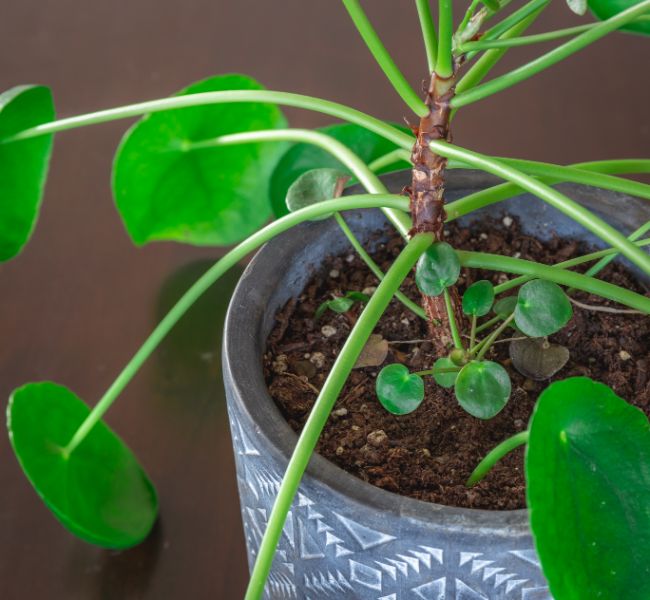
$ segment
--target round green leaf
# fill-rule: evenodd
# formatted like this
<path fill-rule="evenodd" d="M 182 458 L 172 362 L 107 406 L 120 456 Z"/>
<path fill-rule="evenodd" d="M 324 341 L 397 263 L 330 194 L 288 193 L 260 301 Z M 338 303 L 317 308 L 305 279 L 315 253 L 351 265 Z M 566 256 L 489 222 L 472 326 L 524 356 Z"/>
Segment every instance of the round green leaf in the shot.
<path fill-rule="evenodd" d="M 588 0 L 588 6 L 595 16 L 601 20 L 605 20 L 619 13 L 636 5 L 640 4 L 641 0 Z M 623 27 L 622 30 L 650 35 L 650 21 L 645 19 L 638 22 L 629 24 Z"/>
<path fill-rule="evenodd" d="M 13 142 L 1 143 L 2 139 L 7 138 L 21 131 L 54 119 L 55 113 L 50 89 L 44 86 L 26 85 L 12 88 L 0 95 L 0 188 L 2 195 L 0 206 L 0 261 L 6 261 L 18 255 L 28 240 L 34 228 L 39 210 L 45 185 L 53 138 L 51 134 Z"/>
<path fill-rule="evenodd" d="M 515 322 L 518 328 L 525 334 L 532 337 L 542 337 L 547 336 L 561 329 L 570 319 L 573 313 L 571 304 L 566 295 L 556 283 L 544 280 L 538 279 L 524 284 L 520 289 L 515 310 Z"/>
<path fill-rule="evenodd" d="M 228 245 L 244 239 L 266 222 L 271 213 L 268 185 L 271 174 L 286 147 L 284 143 L 255 143 L 227 146 L 192 148 L 192 144 L 213 139 L 226 134 L 286 127 L 286 120 L 277 106 L 248 102 L 197 106 L 151 114 L 143 118 L 126 133 L 116 153 L 113 169 L 113 190 L 116 203 L 130 237 L 138 245 L 157 240 L 170 240 L 200 245 Z M 243 75 L 223 75 L 209 78 L 185 88 L 178 95 L 227 90 L 262 89 L 260 84 Z"/>
<path fill-rule="evenodd" d="M 530 422 L 530 433 L 525 462 L 527 501 L 535 544 L 552 596 L 557 599 L 607 599 L 646 600 L 650 595 L 650 424 L 643 413 L 620 398 L 606 386 L 584 377 L 574 377 L 551 385 L 541 394 Z"/>
<path fill-rule="evenodd" d="M 463 295 L 462 302 L 462 309 L 465 315 L 474 315 L 478 317 L 486 315 L 492 307 L 495 297 L 493 284 L 486 280 L 480 280 L 469 286 Z"/>
<path fill-rule="evenodd" d="M 130 450 L 103 422 L 99 422 L 70 455 L 66 456 L 63 450 L 90 411 L 86 404 L 67 388 L 50 382 L 28 384 L 14 391 L 9 401 L 7 425 L 12 446 L 22 468 L 39 495 L 61 523 L 72 532 L 86 541 L 108 548 L 126 548 L 141 542 L 149 533 L 157 516 L 158 504 L 154 487 Z"/>
<path fill-rule="evenodd" d="M 325 168 L 311 170 L 304 173 L 288 188 L 286 199 L 286 207 L 292 212 L 325 201 L 341 196 L 345 182 L 349 179 L 348 175 L 336 169 Z M 327 218 L 331 215 L 325 215 L 313 220 L 321 220 Z"/>
<path fill-rule="evenodd" d="M 391 364 L 381 370 L 376 381 L 376 393 L 381 403 L 386 410 L 396 415 L 404 415 L 412 412 L 418 408 L 424 398 L 424 382 L 418 374 L 410 374 L 408 368 L 401 364 Z"/>
<path fill-rule="evenodd" d="M 425 294 L 429 296 L 438 296 L 448 287 L 452 285 L 457 281 L 460 274 L 460 262 L 454 249 L 447 242 L 438 242 L 433 244 L 422 255 L 418 261 L 416 268 L 416 273 L 415 277 L 418 288 Z"/>
<path fill-rule="evenodd" d="M 573 12 L 579 15 L 584 15 L 587 9 L 587 0 L 566 0 L 569 7 Z"/>
<path fill-rule="evenodd" d="M 296 143 L 290 147 L 279 162 L 271 178 L 269 191 L 275 216 L 280 217 L 289 213 L 285 201 L 289 187 L 300 175 L 314 168 L 332 168 L 349 175 L 350 171 L 328 152 L 311 144 L 303 143 Z M 356 124 L 344 123 L 324 127 L 317 130 L 336 139 L 350 149 L 365 162 L 369 163 L 382 156 L 398 148 L 394 143 Z M 381 169 L 377 172 L 382 173 L 411 166 L 406 161 L 397 161 Z M 404 131 L 410 131 L 403 126 L 392 124 Z"/>
<path fill-rule="evenodd" d="M 470 414 L 481 419 L 488 419 L 493 417 L 501 411 L 508 401 L 511 391 L 511 383 L 508 373 L 500 364 L 490 361 L 475 361 L 470 362 L 462 368 L 456 380 L 455 387 L 455 395 L 460 405 Z"/>
<path fill-rule="evenodd" d="M 449 358 L 443 357 L 436 360 L 434 364 L 434 370 L 441 369 L 449 369 L 453 368 L 458 369 L 457 371 L 453 372 L 438 373 L 433 375 L 435 381 L 443 388 L 453 388 L 459 372 L 459 367 Z"/>

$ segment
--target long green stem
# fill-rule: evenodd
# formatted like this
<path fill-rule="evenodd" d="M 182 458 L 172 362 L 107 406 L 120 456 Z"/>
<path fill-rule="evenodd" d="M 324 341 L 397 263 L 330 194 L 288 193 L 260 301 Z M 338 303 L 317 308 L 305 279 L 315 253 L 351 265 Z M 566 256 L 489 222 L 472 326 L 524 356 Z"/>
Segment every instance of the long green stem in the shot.
<path fill-rule="evenodd" d="M 439 0 L 438 7 L 438 50 L 435 70 L 438 76 L 444 79 L 452 76 L 454 71 L 453 62 L 453 11 L 452 0 Z"/>
<path fill-rule="evenodd" d="M 477 327 L 476 332 L 477 334 L 491 327 L 495 324 L 504 318 L 498 315 L 493 317 L 484 323 Z"/>
<path fill-rule="evenodd" d="M 596 275 L 618 256 L 618 252 L 605 257 L 604 257 L 586 271 L 585 275 L 594 277 Z M 629 235 L 628 240 L 635 242 L 643 235 L 650 230 L 650 221 L 648 221 Z M 645 240 L 646 243 L 650 243 L 650 240 Z"/>
<path fill-rule="evenodd" d="M 320 392 L 296 445 L 281 484 L 262 539 L 245 598 L 245 600 L 257 600 L 262 597 L 264 587 L 284 524 L 304 472 L 308 464 L 322 430 L 329 416 L 330 412 L 365 344 L 391 299 L 421 254 L 431 243 L 433 239 L 431 234 L 418 234 L 412 238 L 393 264 L 360 315 L 338 356 Z"/>
<path fill-rule="evenodd" d="M 644 0 L 605 21 L 536 59 L 508 73 L 472 89 L 456 95 L 451 102 L 452 107 L 457 108 L 467 105 L 492 95 L 519 83 L 552 66 L 600 39 L 609 33 L 616 30 L 650 10 L 650 0 Z"/>
<path fill-rule="evenodd" d="M 66 449 L 67 454 L 72 452 L 100 419 L 158 345 L 176 323 L 205 291 L 212 285 L 228 270 L 260 246 L 279 234 L 302 222 L 337 211 L 364 208 L 390 207 L 397 210 L 404 209 L 409 205 L 406 198 L 394 195 L 367 195 L 349 196 L 310 206 L 285 216 L 260 230 L 241 243 L 216 262 L 181 298 L 157 326 L 115 380 L 73 436 Z"/>
<path fill-rule="evenodd" d="M 535 161 L 500 157 L 499 160 L 525 173 L 553 182 L 570 182 L 582 184 L 618 192 L 650 200 L 650 185 L 635 181 L 589 170 L 583 170 L 579 168 Z"/>
<path fill-rule="evenodd" d="M 15 140 L 25 139 L 91 125 L 158 112 L 202 105 L 253 102 L 288 106 L 315 111 L 359 125 L 407 149 L 413 145 L 414 140 L 412 136 L 376 118 L 357 110 L 338 103 L 293 93 L 262 90 L 234 90 L 228 91 L 209 92 L 159 99 L 85 114 L 46 123 L 30 128 L 0 142 L 5 143 Z"/>
<path fill-rule="evenodd" d="M 511 183 L 503 183 L 473 193 L 446 205 L 447 220 L 452 220 L 481 208 L 521 194 L 523 190 L 518 185 Z M 572 169 L 607 174 L 650 173 L 650 160 L 640 159 L 622 159 L 624 160 L 600 161 L 578 163 L 568 166 Z M 616 178 L 605 181 L 609 188 L 619 190 L 618 181 L 621 187 L 626 187 L 628 181 L 621 178 Z M 540 180 L 547 184 L 561 183 L 567 181 L 562 177 L 542 178 Z M 457 161 L 450 161 L 450 165 L 454 168 L 466 168 L 468 164 Z"/>
<path fill-rule="evenodd" d="M 613 259 L 619 254 L 618 249 L 610 248 L 604 250 L 598 251 L 554 264 L 551 268 L 567 269 L 574 266 L 602 258 L 608 258 Z M 495 286 L 494 290 L 495 294 L 499 294 L 521 285 L 535 277 L 524 275 Z M 642 247 L 650 244 L 650 238 L 636 243 L 638 247 Z M 587 276 L 592 277 L 597 273 L 587 272 L 584 274 Z M 632 235 L 628 239 L 632 241 Z M 571 287 L 567 292 L 572 291 Z"/>
<path fill-rule="evenodd" d="M 538 180 L 500 161 L 475 152 L 463 149 L 443 141 L 430 141 L 430 147 L 440 155 L 462 161 L 514 183 L 525 190 L 533 194 L 562 212 L 617 249 L 632 262 L 638 266 L 646 273 L 650 273 L 650 257 L 619 232 L 601 219 L 579 204 L 558 191 Z"/>
<path fill-rule="evenodd" d="M 467 72 L 458 83 L 456 87 L 456 93 L 461 94 L 475 87 L 488 75 L 491 70 L 501 59 L 507 51 L 507 47 L 502 49 L 495 49 L 486 51 Z M 548 5 L 549 0 L 533 0 L 539 4 L 534 11 L 521 21 L 502 34 L 500 39 L 508 39 L 516 37 L 522 34 L 529 28 Z M 452 110 L 452 118 L 456 111 Z"/>
<path fill-rule="evenodd" d="M 400 162 L 404 162 L 410 164 L 410 152 L 404 149 L 398 148 L 383 155 L 368 164 L 368 168 L 373 172 L 377 172 L 389 166 L 394 165 L 398 166 Z"/>
<path fill-rule="evenodd" d="M 460 335 L 456 321 L 455 316 L 450 297 L 450 296 L 448 291 L 446 287 L 443 291 L 447 315 L 448 317 L 449 325 L 455 347 L 462 350 L 463 348 L 462 340 Z"/>
<path fill-rule="evenodd" d="M 481 481 L 494 466 L 499 461 L 510 452 L 520 446 L 527 443 L 529 438 L 529 433 L 527 430 L 514 435 L 498 445 L 485 456 L 477 466 L 466 483 L 466 487 L 470 487 Z"/>
<path fill-rule="evenodd" d="M 469 351 L 471 352 L 474 346 L 476 338 L 477 322 L 477 315 L 472 313 L 470 332 Z"/>
<path fill-rule="evenodd" d="M 580 25 L 568 28 L 531 35 L 518 37 L 507 39 L 481 39 L 477 41 L 470 41 L 463 43 L 458 50 L 461 52 L 478 51 L 486 49 L 499 48 L 507 48 L 518 47 L 551 41 L 588 31 L 598 25 L 601 22 L 597 22 Z M 636 19 L 634 23 L 649 21 L 650 17 L 643 16 Z"/>
<path fill-rule="evenodd" d="M 381 181 L 358 156 L 343 144 L 329 135 L 317 131 L 302 129 L 274 129 L 230 134 L 195 143 L 189 144 L 185 147 L 186 151 L 194 151 L 209 148 L 250 143 L 284 141 L 302 142 L 314 145 L 330 153 L 346 166 L 358 180 L 370 193 L 387 195 L 388 191 Z M 384 212 L 391 222 L 405 238 L 411 227 L 411 221 L 406 213 L 386 208 Z"/>
<path fill-rule="evenodd" d="M 481 360 L 485 355 L 489 349 L 514 318 L 514 313 L 505 319 L 501 325 L 489 336 L 485 339 L 483 343 L 479 344 L 480 348 L 476 356 L 477 360 Z"/>
<path fill-rule="evenodd" d="M 386 76 L 404 102 L 419 116 L 424 116 L 430 111 L 408 82 L 391 57 L 365 14 L 358 0 L 343 0 L 344 5 L 368 48 Z"/>
<path fill-rule="evenodd" d="M 531 0 L 489 29 L 484 34 L 480 40 L 492 40 L 498 38 L 507 32 L 509 32 L 516 26 L 523 22 L 534 13 L 549 4 L 550 0 Z"/>
<path fill-rule="evenodd" d="M 352 231 L 343 217 L 343 216 L 335 212 L 334 217 L 338 224 L 350 243 L 378 280 L 382 281 L 385 276 L 381 269 L 367 252 Z M 422 307 L 418 305 L 399 291 L 394 295 L 404 306 L 422 318 L 426 320 L 427 316 Z"/>
<path fill-rule="evenodd" d="M 643 312 L 650 314 L 650 299 L 642 295 L 612 284 L 574 272 L 521 259 L 484 253 L 457 250 L 457 254 L 462 265 L 466 267 L 487 269 L 531 276 L 552 281 L 561 285 L 578 289 L 601 296 Z"/>
<path fill-rule="evenodd" d="M 435 69 L 437 54 L 437 37 L 431 13 L 429 0 L 416 0 L 416 5 L 423 37 L 429 72 L 432 73 Z"/>

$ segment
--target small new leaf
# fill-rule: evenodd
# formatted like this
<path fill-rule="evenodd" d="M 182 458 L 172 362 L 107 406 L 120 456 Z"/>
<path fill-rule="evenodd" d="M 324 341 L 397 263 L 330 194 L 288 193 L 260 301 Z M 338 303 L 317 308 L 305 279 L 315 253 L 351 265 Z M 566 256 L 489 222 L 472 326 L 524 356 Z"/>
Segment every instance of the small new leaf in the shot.
<path fill-rule="evenodd" d="M 289 187 L 302 174 L 312 169 L 319 168 L 331 168 L 349 175 L 349 170 L 328 152 L 323 149 L 307 143 L 296 143 L 289 148 L 280 160 L 271 177 L 269 189 L 273 210 L 276 217 L 281 217 L 289 213 L 285 201 Z M 359 125 L 348 123 L 341 123 L 324 127 L 317 130 L 332 137 L 342 143 L 351 150 L 363 161 L 368 164 L 380 157 L 398 148 L 395 144 Z M 377 172 L 383 173 L 411 166 L 406 161 L 397 161 L 393 164 L 387 166 Z M 392 124 L 404 131 L 410 131 L 400 125 Z"/>
<path fill-rule="evenodd" d="M 475 417 L 482 419 L 488 419 L 493 417 L 501 411 L 508 401 L 511 391 L 511 382 L 508 374 L 502 366 L 492 361 L 475 361 L 470 362 L 462 368 L 455 382 L 455 395 L 462 408 Z"/>
<path fill-rule="evenodd" d="M 397 415 L 404 415 L 412 412 L 418 408 L 424 398 L 424 382 L 418 374 L 410 374 L 406 366 L 396 363 L 384 367 L 380 372 L 376 381 L 376 392 L 382 406 L 391 413 Z"/>
<path fill-rule="evenodd" d="M 65 448 L 80 425 L 90 412 L 86 404 L 67 388 L 50 382 L 28 384 L 12 392 L 7 413 L 7 426 L 12 447 L 25 474 L 39 495 L 58 520 L 70 531 L 84 540 L 103 547 L 119 549 L 127 548 L 139 543 L 147 536 L 155 521 L 158 509 L 156 492 L 148 477 L 129 448 L 102 422 L 98 422 L 73 452 L 67 455 Z"/>
<path fill-rule="evenodd" d="M 545 337 L 561 329 L 570 319 L 573 313 L 571 304 L 566 295 L 556 283 L 544 280 L 538 279 L 524 284 L 519 291 L 515 313 L 515 322 L 518 328 L 525 334 L 531 337 Z"/>
<path fill-rule="evenodd" d="M 287 208 L 292 212 L 325 201 L 341 196 L 346 182 L 350 179 L 349 175 L 336 169 L 326 168 L 308 170 L 300 176 L 287 190 L 286 202 Z M 313 220 L 322 220 L 327 218 L 331 215 L 326 215 Z"/>
<path fill-rule="evenodd" d="M 349 311 L 356 302 L 366 303 L 371 298 L 367 295 L 356 291 L 349 291 L 342 297 L 338 297 L 321 303 L 315 312 L 314 317 L 316 320 L 320 319 L 327 310 L 331 310 L 334 312 L 341 314 Z"/>
<path fill-rule="evenodd" d="M 492 307 L 495 297 L 493 284 L 486 280 L 480 280 L 469 286 L 463 295 L 462 302 L 462 309 L 465 315 L 473 315 L 479 317 L 486 315 Z"/>
<path fill-rule="evenodd" d="M 454 249 L 447 242 L 438 242 L 433 244 L 422 255 L 418 261 L 416 268 L 415 280 L 420 291 L 429 296 L 437 296 L 443 293 L 444 289 L 456 283 L 460 274 L 460 262 Z"/>
<path fill-rule="evenodd" d="M 454 387 L 460 369 L 449 357 L 443 357 L 436 360 L 433 367 L 434 371 L 444 369 L 444 370 L 453 369 L 457 369 L 452 372 L 446 372 L 434 373 L 433 377 L 436 382 L 439 385 L 444 388 L 450 388 Z"/>

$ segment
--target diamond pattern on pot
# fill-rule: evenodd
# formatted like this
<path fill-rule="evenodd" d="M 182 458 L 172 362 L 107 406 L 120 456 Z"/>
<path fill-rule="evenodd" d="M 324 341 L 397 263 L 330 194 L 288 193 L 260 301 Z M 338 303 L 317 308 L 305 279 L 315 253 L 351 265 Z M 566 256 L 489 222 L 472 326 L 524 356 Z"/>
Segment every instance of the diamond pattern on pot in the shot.
<path fill-rule="evenodd" d="M 345 499 L 323 490 L 323 484 L 307 476 L 302 483 L 286 522 L 266 588 L 266 598 L 274 600 L 294 599 L 405 600 L 552 600 L 541 574 L 538 560 L 532 547 L 497 548 L 492 552 L 484 552 L 464 540 L 451 536 L 439 527 L 419 522 L 410 524 L 398 516 L 366 513 L 355 508 Z M 235 449 L 244 529 L 251 565 L 254 560 L 280 484 L 283 466 L 256 444 L 253 436 L 246 433 L 235 418 L 231 423 Z"/>

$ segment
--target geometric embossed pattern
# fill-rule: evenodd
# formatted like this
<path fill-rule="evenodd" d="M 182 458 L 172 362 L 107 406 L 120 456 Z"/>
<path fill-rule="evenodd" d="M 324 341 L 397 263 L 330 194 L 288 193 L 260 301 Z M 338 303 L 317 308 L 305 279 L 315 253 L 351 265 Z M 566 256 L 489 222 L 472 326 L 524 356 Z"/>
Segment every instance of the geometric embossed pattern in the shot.
<path fill-rule="evenodd" d="M 276 600 L 288 599 L 311 600 L 325 599 L 424 600 L 551 600 L 532 547 L 512 547 L 494 542 L 494 551 L 487 551 L 484 545 L 476 549 L 477 541 L 463 540 L 438 526 L 392 515 L 368 514 L 346 505 L 345 500 L 311 478 L 305 478 L 287 519 L 266 588 L 266 598 Z M 234 441 L 243 522 L 250 564 L 254 559 L 281 481 L 281 469 L 263 449 L 256 447 L 254 437 L 246 434 L 230 404 L 231 428 Z"/>

